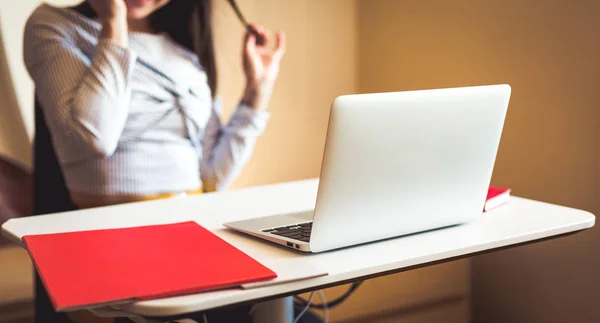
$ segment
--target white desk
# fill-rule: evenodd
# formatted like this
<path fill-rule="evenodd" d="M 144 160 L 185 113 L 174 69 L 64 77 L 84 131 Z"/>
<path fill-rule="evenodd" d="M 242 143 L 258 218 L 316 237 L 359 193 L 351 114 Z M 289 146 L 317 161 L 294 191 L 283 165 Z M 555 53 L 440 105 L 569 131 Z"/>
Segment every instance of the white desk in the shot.
<path fill-rule="evenodd" d="M 508 204 L 483 215 L 473 223 L 319 254 L 304 254 L 226 230 L 221 224 L 225 222 L 279 213 L 310 210 L 315 203 L 318 180 L 307 180 L 191 197 L 154 201 L 41 216 L 12 219 L 3 225 L 3 234 L 19 244 L 22 236 L 29 234 L 50 233 L 92 229 L 127 227 L 192 220 L 213 231 L 221 237 L 268 266 L 285 264 L 287 268 L 309 264 L 326 272 L 330 275 L 285 284 L 246 290 L 234 289 L 138 302 L 122 307 L 126 311 L 134 315 L 159 318 L 184 316 L 189 313 L 249 302 L 262 301 L 416 268 L 492 250 L 559 236 L 587 229 L 594 225 L 596 217 L 585 211 L 514 197 Z"/>

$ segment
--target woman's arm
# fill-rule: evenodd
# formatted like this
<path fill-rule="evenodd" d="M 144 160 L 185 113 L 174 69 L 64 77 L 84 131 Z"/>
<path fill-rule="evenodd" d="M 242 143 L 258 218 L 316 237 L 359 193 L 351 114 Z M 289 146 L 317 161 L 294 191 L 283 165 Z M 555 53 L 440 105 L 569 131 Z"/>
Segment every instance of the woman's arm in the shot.
<path fill-rule="evenodd" d="M 221 109 L 221 101 L 218 97 L 213 104 L 212 113 L 205 130 L 202 143 L 203 149 L 203 155 L 200 172 L 204 191 L 208 192 L 221 190 L 228 186 L 239 174 L 251 156 L 258 138 L 265 130 L 269 117 L 269 113 L 265 111 L 258 111 L 243 104 L 238 105 L 237 109 L 227 124 L 223 124 L 220 119 Z"/>
<path fill-rule="evenodd" d="M 76 26 L 64 21 L 65 18 L 46 8 L 42 8 L 33 13 L 26 25 L 24 43 L 24 61 L 36 88 L 36 98 L 40 102 L 50 130 L 53 135 L 58 157 L 62 163 L 68 163 L 87 158 L 110 156 L 115 150 L 127 117 L 130 97 L 130 81 L 137 56 L 127 48 L 127 31 L 126 16 L 122 19 L 101 19 L 103 26 L 93 57 L 86 56 L 73 38 L 73 30 Z"/>
<path fill-rule="evenodd" d="M 269 116 L 267 109 L 273 87 L 279 71 L 279 66 L 285 50 L 285 36 L 281 32 L 277 34 L 277 44 L 274 50 L 267 48 L 269 41 L 269 34 L 261 27 L 253 26 L 256 32 L 260 34 L 265 41 L 264 45 L 258 46 L 254 35 L 247 32 L 243 54 L 243 61 L 247 84 L 244 94 L 235 112 L 227 125 L 223 125 L 219 119 L 221 102 L 218 98 L 213 106 L 212 114 L 207 125 L 203 138 L 203 157 L 200 169 L 204 191 L 214 191 L 223 189 L 231 183 L 239 174 L 251 156 L 258 137 L 264 132 Z"/>

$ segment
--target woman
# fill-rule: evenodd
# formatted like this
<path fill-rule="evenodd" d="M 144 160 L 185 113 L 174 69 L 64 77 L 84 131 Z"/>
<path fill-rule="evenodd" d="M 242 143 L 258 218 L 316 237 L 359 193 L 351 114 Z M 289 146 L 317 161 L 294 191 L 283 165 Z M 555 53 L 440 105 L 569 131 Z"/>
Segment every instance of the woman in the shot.
<path fill-rule="evenodd" d="M 34 11 L 27 22 L 24 37 L 24 61 L 35 86 L 36 98 L 40 105 L 52 136 L 55 150 L 73 203 L 80 208 L 86 208 L 174 196 L 183 193 L 196 193 L 223 189 L 234 180 L 250 157 L 257 139 L 264 131 L 269 117 L 267 107 L 284 52 L 285 40 L 283 32 L 277 33 L 275 49 L 269 49 L 270 37 L 264 28 L 256 26 L 245 36 L 242 56 L 246 85 L 232 118 L 226 124 L 219 121 L 220 101 L 216 95 L 217 76 L 211 24 L 211 0 L 89 0 L 74 8 L 59 8 L 43 4 Z M 257 42 L 256 35 L 265 39 L 260 46 Z"/>
<path fill-rule="evenodd" d="M 264 131 L 268 118 L 267 106 L 284 51 L 284 33 L 278 33 L 276 49 L 269 50 L 269 34 L 261 27 L 253 26 L 257 34 L 266 39 L 265 45 L 257 45 L 255 34 L 249 32 L 244 41 L 243 63 L 246 80 L 246 88 L 230 121 L 223 125 L 219 118 L 220 102 L 216 96 L 217 78 L 211 28 L 211 8 L 209 0 L 90 0 L 72 10 L 41 5 L 31 16 L 26 26 L 24 55 L 26 66 L 35 84 L 37 101 L 41 104 L 73 202 L 82 208 L 156 198 L 180 193 L 218 190 L 227 186 L 238 174 L 250 156 L 257 138 Z"/>

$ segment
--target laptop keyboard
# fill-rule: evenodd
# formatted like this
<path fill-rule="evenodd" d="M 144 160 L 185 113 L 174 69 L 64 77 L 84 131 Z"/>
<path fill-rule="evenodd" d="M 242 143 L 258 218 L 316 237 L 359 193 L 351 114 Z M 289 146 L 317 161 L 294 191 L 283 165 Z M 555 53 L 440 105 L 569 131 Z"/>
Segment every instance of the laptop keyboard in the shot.
<path fill-rule="evenodd" d="M 262 232 L 268 233 L 285 237 L 305 242 L 309 242 L 311 233 L 312 226 L 312 222 L 306 222 L 308 223 L 294 224 L 296 225 L 285 226 L 267 229 L 262 230 Z"/>

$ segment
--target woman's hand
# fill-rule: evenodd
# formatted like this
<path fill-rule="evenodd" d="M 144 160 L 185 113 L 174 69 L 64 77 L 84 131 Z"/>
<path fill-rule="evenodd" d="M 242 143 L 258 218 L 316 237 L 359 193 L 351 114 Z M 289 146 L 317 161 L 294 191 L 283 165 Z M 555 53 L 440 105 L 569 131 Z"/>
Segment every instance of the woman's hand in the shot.
<path fill-rule="evenodd" d="M 101 21 L 117 19 L 126 19 L 127 12 L 127 8 L 124 0 L 86 0 L 94 10 L 98 16 Z"/>
<path fill-rule="evenodd" d="M 100 37 L 109 39 L 124 47 L 127 46 L 128 27 L 127 20 L 127 8 L 125 0 L 87 0 L 87 1 L 96 13 L 103 26 Z"/>
<path fill-rule="evenodd" d="M 252 24 L 251 28 L 253 32 L 249 31 L 246 35 L 243 53 L 243 64 L 246 77 L 246 87 L 242 101 L 245 104 L 259 110 L 265 110 L 271 94 L 272 89 L 278 75 L 280 63 L 285 51 L 285 34 L 281 32 L 276 33 L 276 45 L 274 49 L 267 47 L 272 44 L 269 33 L 263 28 Z M 264 43 L 259 45 L 254 32 L 264 39 Z"/>

